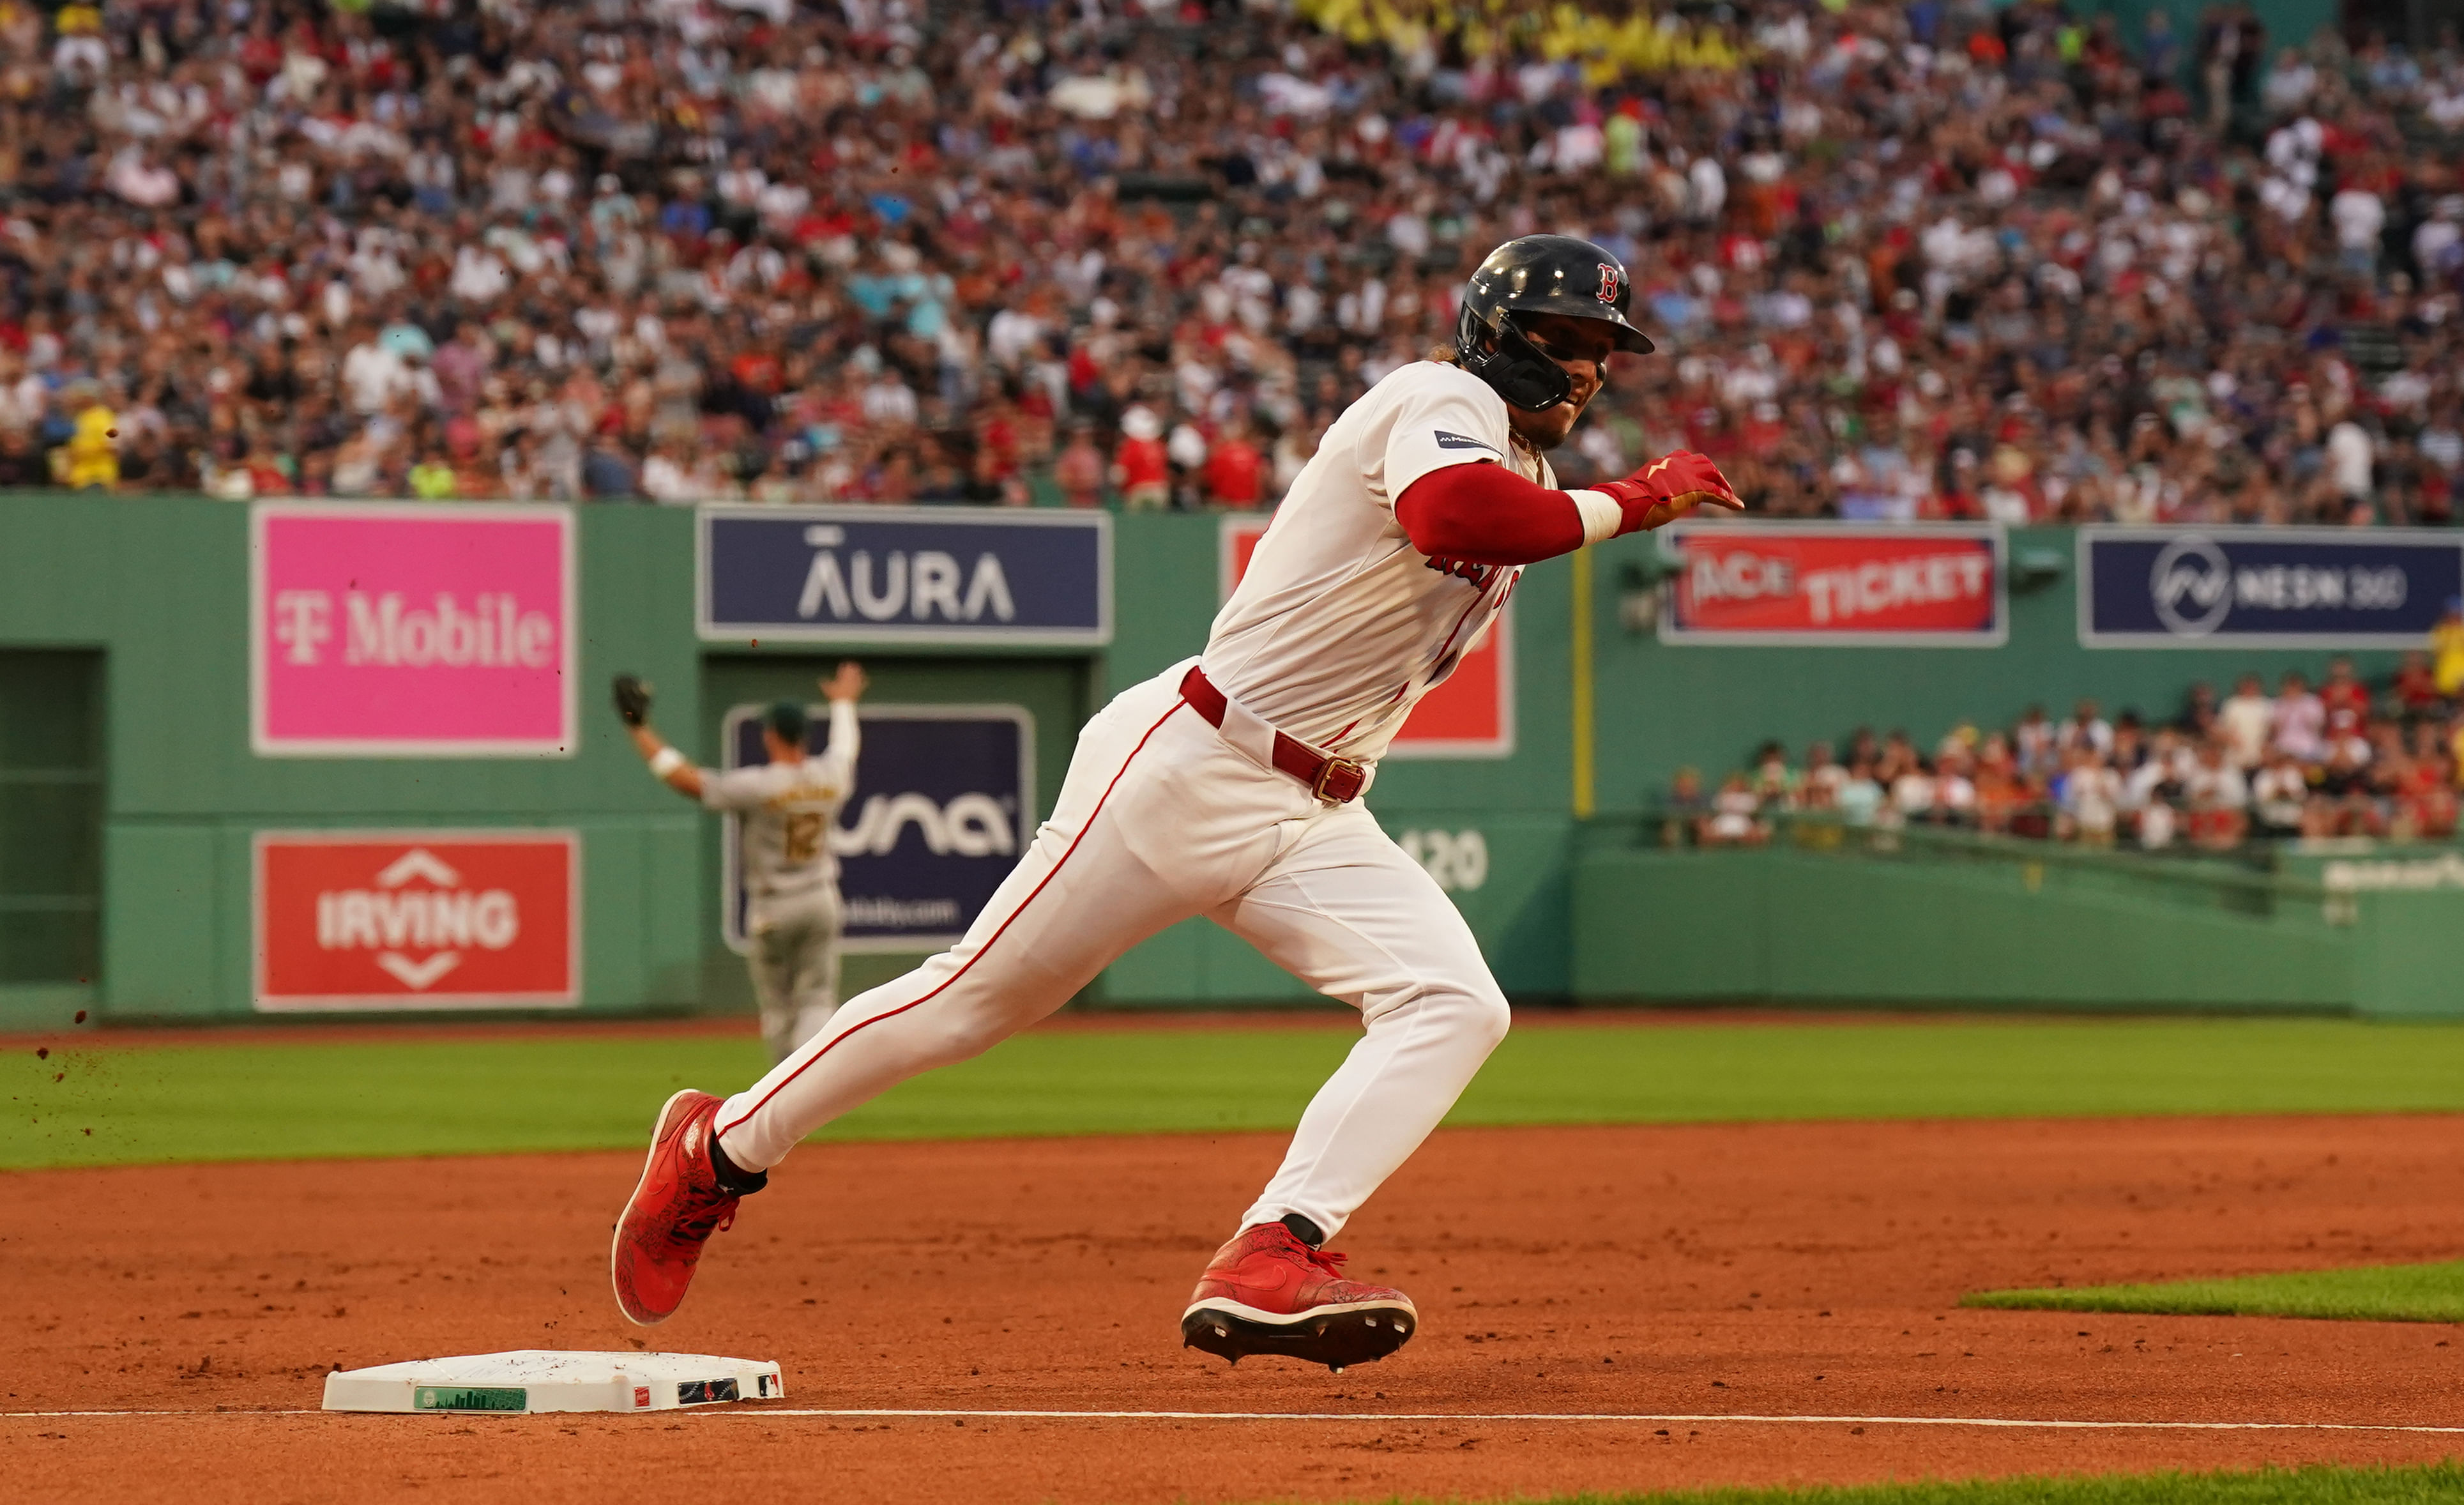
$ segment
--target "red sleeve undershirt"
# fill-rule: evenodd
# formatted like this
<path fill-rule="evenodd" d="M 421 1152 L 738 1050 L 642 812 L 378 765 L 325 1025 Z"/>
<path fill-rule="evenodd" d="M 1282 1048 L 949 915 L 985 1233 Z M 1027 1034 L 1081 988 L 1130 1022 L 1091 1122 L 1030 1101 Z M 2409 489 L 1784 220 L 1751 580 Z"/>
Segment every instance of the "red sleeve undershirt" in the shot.
<path fill-rule="evenodd" d="M 1415 547 L 1424 555 L 1492 564 L 1526 564 L 1571 552 L 1585 542 L 1580 510 L 1567 493 L 1542 487 L 1500 464 L 1485 461 L 1445 466 L 1416 479 L 1395 502 L 1396 516 Z"/>

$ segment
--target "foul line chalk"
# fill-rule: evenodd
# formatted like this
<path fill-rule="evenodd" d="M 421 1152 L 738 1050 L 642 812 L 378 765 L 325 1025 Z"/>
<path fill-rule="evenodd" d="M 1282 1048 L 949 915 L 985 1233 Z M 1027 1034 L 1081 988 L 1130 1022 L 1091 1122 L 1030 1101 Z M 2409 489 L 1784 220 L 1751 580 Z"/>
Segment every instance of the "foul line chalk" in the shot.
<path fill-rule="evenodd" d="M 748 1420 L 775 1417 L 858 1419 L 940 1419 L 1224 1421 L 1304 1423 L 1405 1423 L 1655 1424 L 1866 1425 L 2062 1429 L 2302 1430 L 2464 1434 L 2464 1426 L 2328 1423 L 2057 1420 L 1950 1417 L 1614 1413 L 1360 1413 L 944 1409 L 830 1409 L 746 1408 L 730 1413 Z"/>
<path fill-rule="evenodd" d="M 1815 1426 L 1843 1425 L 2068 1430 L 2288 1431 L 2464 1435 L 2464 1426 L 2313 1422 L 2081 1420 L 1972 1417 L 1669 1413 L 1258 1412 L 993 1408 L 759 1408 L 730 1406 L 709 1408 L 708 1414 L 754 1422 L 766 1419 L 1139 1421 L 1341 1424 L 1394 1423 L 1646 1424 Z M 340 1415 L 319 1410 L 291 1409 L 259 1411 L 135 1410 L 0 1411 L 0 1420 L 53 1420 L 118 1418 L 233 1418 Z M 662 1411 L 659 1415 L 672 1421 L 680 1412 Z"/>

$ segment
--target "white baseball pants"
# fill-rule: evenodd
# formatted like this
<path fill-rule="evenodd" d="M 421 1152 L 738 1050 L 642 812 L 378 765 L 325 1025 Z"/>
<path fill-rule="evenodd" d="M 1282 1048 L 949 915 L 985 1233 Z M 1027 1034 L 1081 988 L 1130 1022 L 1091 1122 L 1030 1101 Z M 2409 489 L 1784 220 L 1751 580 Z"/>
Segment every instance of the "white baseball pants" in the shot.
<path fill-rule="evenodd" d="M 1314 987 L 1361 1010 L 1367 1032 L 1308 1107 L 1283 1164 L 1240 1227 L 1301 1213 L 1331 1236 L 1437 1125 L 1507 1029 L 1508 1008 L 1460 913 L 1359 804 L 1325 807 L 1296 779 L 1252 761 L 1178 697 L 1186 662 L 1119 696 L 1082 731 L 1055 812 L 960 942 L 904 977 L 847 1001 L 825 1029 L 751 1088 L 727 1100 L 717 1120 L 727 1157 L 746 1170 L 773 1167 L 811 1132 L 913 1074 L 973 1056 L 1058 1008 L 1126 949 L 1171 923 L 1204 914 Z"/>
<path fill-rule="evenodd" d="M 773 899 L 754 898 L 747 915 L 748 968 L 756 996 L 763 1038 L 775 1060 L 783 1060 L 825 1027 L 837 1006 L 841 973 L 840 942 L 843 929 L 843 902 L 835 885 L 825 885 L 815 890 Z"/>

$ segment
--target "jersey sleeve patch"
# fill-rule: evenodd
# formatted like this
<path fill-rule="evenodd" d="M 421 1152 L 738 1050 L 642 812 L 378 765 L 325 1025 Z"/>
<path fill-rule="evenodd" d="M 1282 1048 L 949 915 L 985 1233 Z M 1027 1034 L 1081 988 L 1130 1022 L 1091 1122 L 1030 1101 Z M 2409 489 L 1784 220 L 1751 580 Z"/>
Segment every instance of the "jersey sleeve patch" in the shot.
<path fill-rule="evenodd" d="M 1504 402 L 1481 381 L 1454 367 L 1429 363 L 1407 367 L 1388 379 L 1402 386 L 1375 469 L 1367 477 L 1387 506 L 1424 475 L 1455 464 L 1505 462 L 1508 426 Z"/>

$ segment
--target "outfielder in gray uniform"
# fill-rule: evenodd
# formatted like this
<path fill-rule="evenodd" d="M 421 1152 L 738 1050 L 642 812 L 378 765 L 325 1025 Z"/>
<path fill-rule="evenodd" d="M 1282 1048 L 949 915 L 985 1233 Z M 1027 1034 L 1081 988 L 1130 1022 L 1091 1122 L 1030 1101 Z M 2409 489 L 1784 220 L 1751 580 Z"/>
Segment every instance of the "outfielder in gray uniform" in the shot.
<path fill-rule="evenodd" d="M 740 819 L 739 854 L 748 896 L 749 969 L 759 1004 L 764 1039 L 776 1059 L 783 1060 L 825 1025 L 838 1005 L 842 912 L 837 861 L 827 839 L 852 788 L 860 740 L 856 704 L 868 682 L 859 665 L 850 660 L 821 685 L 832 710 L 826 751 L 808 755 L 804 708 L 786 700 L 772 706 L 763 718 L 762 739 L 768 762 L 729 771 L 698 768 L 663 741 L 648 723 L 650 688 L 629 675 L 617 676 L 616 708 L 655 777 L 711 809 L 734 813 Z"/>

